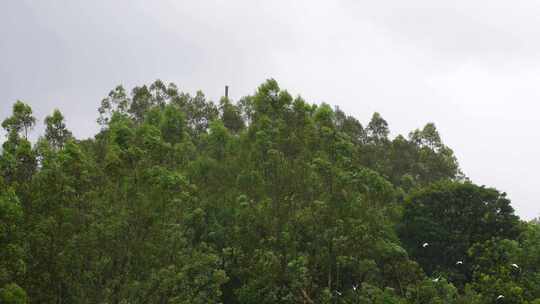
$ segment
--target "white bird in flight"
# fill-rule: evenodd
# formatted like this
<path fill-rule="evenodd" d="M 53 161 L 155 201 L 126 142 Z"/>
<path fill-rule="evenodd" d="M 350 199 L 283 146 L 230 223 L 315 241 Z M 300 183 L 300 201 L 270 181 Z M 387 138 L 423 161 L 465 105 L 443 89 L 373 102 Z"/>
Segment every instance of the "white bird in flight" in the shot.
<path fill-rule="evenodd" d="M 515 264 L 511 264 L 511 266 L 517 269 L 519 269 L 519 266 L 518 265 L 514 263 Z"/>
<path fill-rule="evenodd" d="M 339 291 L 337 290 L 335 291 L 339 297 L 340 296 L 343 294 Z"/>
<path fill-rule="evenodd" d="M 461 261 L 457 261 L 456 264 L 457 265 L 462 265 L 463 263 L 463 261 L 459 260 Z"/>
<path fill-rule="evenodd" d="M 497 300 L 503 299 L 505 297 L 503 295 L 499 295 L 496 299 Z"/>
<path fill-rule="evenodd" d="M 269 92 L 270 97 L 275 98 L 278 96 L 278 92 L 277 92 L 273 90 Z"/>
<path fill-rule="evenodd" d="M 422 244 L 422 247 L 425 248 L 429 246 L 429 243 L 426 242 Z"/>
<path fill-rule="evenodd" d="M 440 276 L 432 280 L 434 282 L 438 282 L 439 281 L 441 277 Z"/>
<path fill-rule="evenodd" d="M 352 287 L 354 291 L 356 291 L 358 287 L 358 285 L 353 285 Z"/>

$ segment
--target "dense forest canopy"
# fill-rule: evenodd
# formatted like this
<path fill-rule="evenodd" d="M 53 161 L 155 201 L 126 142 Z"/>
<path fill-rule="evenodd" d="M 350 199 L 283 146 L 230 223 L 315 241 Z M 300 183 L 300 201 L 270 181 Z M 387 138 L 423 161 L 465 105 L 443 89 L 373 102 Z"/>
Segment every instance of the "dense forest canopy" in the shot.
<path fill-rule="evenodd" d="M 119 85 L 98 105 L 100 132 L 92 139 L 78 140 L 70 132 L 59 109 L 44 119 L 45 133 L 33 144 L 27 138 L 37 122 L 28 103 L 16 101 L 12 114 L 1 122 L 6 133 L 0 158 L 0 303 L 444 303 L 540 303 L 540 225 L 521 221 L 514 213 L 509 198 L 498 190 L 473 184 L 462 174 L 452 150 L 444 144 L 433 122 L 404 136 L 389 137 L 389 124 L 376 112 L 366 125 L 335 107 L 311 104 L 282 90 L 274 80 L 265 81 L 253 94 L 234 102 L 224 96 L 216 105 L 199 92 L 192 95 L 160 81 L 128 91 Z"/>

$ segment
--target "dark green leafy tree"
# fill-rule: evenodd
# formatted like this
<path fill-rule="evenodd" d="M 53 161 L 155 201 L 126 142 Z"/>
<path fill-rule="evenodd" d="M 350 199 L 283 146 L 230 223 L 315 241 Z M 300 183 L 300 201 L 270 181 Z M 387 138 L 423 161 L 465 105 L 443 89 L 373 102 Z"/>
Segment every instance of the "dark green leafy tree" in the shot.
<path fill-rule="evenodd" d="M 430 275 L 442 275 L 450 277 L 461 286 L 471 277 L 472 267 L 467 257 L 468 250 L 475 244 L 487 241 L 494 237 L 516 239 L 520 232 L 518 219 L 505 194 L 493 189 L 477 186 L 471 183 L 452 182 L 446 181 L 437 183 L 413 192 L 407 199 L 399 232 L 402 240 L 410 253 Z"/>

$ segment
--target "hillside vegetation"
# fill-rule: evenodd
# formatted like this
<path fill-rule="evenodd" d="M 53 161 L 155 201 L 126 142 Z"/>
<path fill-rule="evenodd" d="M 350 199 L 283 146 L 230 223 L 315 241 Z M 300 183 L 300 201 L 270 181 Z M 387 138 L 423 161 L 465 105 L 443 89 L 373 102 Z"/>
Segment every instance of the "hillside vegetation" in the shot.
<path fill-rule="evenodd" d="M 77 140 L 67 128 L 59 109 L 44 119 L 45 133 L 33 144 L 27 138 L 37 121 L 29 105 L 17 100 L 12 114 L 1 123 L 6 132 L 0 159 L 0 303 L 197 303 L 379 303 L 383 304 L 400 303 L 540 303 L 540 225 L 518 219 L 505 192 L 471 183 L 461 171 L 452 150 L 443 143 L 433 123 L 391 140 L 387 122 L 376 112 L 365 126 L 336 107 L 311 104 L 280 89 L 276 81 L 268 80 L 251 95 L 234 102 L 224 97 L 215 105 L 199 92 L 193 96 L 160 81 L 128 91 L 119 85 L 98 105 L 100 131 L 93 139 Z"/>

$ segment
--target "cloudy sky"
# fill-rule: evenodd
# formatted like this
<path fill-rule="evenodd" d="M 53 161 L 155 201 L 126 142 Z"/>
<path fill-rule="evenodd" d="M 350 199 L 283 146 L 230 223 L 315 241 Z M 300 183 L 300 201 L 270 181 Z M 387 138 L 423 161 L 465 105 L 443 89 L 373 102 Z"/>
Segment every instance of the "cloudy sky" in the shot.
<path fill-rule="evenodd" d="M 99 101 L 119 83 L 129 88 L 159 79 L 177 84 L 185 91 L 203 90 L 212 100 L 218 100 L 226 83 L 234 100 L 253 92 L 266 78 L 275 78 L 282 87 L 315 103 L 325 102 L 336 105 L 366 123 L 373 112 L 378 111 L 390 124 L 393 134 L 404 134 L 431 121 L 436 123 L 446 143 L 456 152 L 463 170 L 474 182 L 495 187 L 508 193 L 518 214 L 526 220 L 540 215 L 540 179 L 536 176 L 540 169 L 540 137 L 536 128 L 540 118 L 540 1 L 467 0 L 447 1 L 421 0 L 335 1 L 94 1 L 38 1 L 7 0 L 0 2 L 0 119 L 9 115 L 11 105 L 17 98 L 30 103 L 40 121 L 56 107 L 65 113 L 69 127 L 79 138 L 91 137 L 97 130 L 96 120 Z"/>

